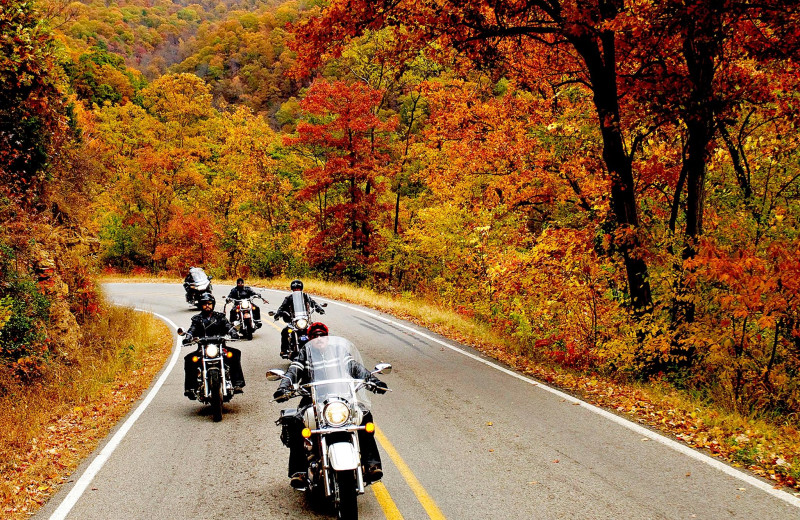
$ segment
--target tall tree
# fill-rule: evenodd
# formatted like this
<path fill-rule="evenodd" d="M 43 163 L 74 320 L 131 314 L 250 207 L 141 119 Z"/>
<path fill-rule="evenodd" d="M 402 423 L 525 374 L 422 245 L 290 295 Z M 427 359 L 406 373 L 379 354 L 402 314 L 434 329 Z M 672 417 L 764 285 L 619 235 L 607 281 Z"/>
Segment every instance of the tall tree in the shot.
<path fill-rule="evenodd" d="M 603 158 L 610 180 L 612 218 L 617 227 L 618 249 L 622 256 L 626 270 L 632 307 L 638 313 L 649 312 L 653 303 L 647 264 L 642 252 L 632 158 L 642 137 L 635 132 L 628 133 L 621 117 L 617 45 L 620 29 L 613 24 L 624 8 L 623 0 L 532 0 L 525 2 L 510 1 L 402 0 L 333 0 L 319 17 L 305 20 L 296 27 L 299 60 L 306 68 L 320 64 L 326 50 L 335 56 L 351 38 L 367 29 L 393 28 L 397 34 L 396 57 L 409 60 L 423 50 L 442 49 L 446 59 L 453 48 L 475 65 L 518 78 L 522 85 L 536 88 L 540 78 L 550 75 L 561 77 L 559 81 L 585 84 L 591 91 L 603 144 Z M 542 75 L 542 69 L 528 67 L 531 57 L 538 57 L 546 55 L 555 69 Z"/>
<path fill-rule="evenodd" d="M 66 122 L 63 97 L 57 85 L 58 76 L 52 35 L 48 32 L 39 19 L 32 0 L 0 0 L 0 194 L 28 207 L 35 207 L 41 203 L 41 196 L 53 158 L 66 136 Z"/>
<path fill-rule="evenodd" d="M 364 266 L 374 262 L 377 241 L 376 226 L 382 214 L 377 192 L 384 190 L 379 174 L 387 162 L 388 132 L 394 129 L 395 121 L 382 121 L 373 110 L 380 103 L 384 93 L 361 83 L 348 84 L 338 81 L 316 80 L 300 104 L 308 119 L 298 124 L 296 138 L 287 140 L 288 144 L 302 147 L 315 156 L 319 164 L 305 170 L 306 185 L 300 196 L 318 201 L 317 234 L 309 243 L 309 256 L 312 263 L 356 279 L 365 278 Z"/>

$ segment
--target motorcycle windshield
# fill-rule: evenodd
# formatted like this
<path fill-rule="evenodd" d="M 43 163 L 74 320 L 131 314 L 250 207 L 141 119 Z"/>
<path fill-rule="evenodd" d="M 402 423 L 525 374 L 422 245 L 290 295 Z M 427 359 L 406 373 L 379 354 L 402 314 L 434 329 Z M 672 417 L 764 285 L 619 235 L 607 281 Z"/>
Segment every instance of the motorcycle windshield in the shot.
<path fill-rule="evenodd" d="M 359 403 L 365 411 L 370 409 L 370 400 L 367 391 L 362 387 L 356 390 L 361 380 L 354 380 L 350 370 L 354 362 L 363 365 L 361 357 L 355 346 L 347 339 L 335 336 L 327 336 L 314 339 L 306 343 L 305 347 L 307 354 L 310 382 L 315 383 L 316 398 L 318 403 L 324 403 L 331 397 L 342 398 L 352 403 Z"/>
<path fill-rule="evenodd" d="M 200 268 L 191 268 L 189 272 L 195 285 L 200 285 L 207 284 L 209 280 L 205 272 Z"/>
<path fill-rule="evenodd" d="M 294 318 L 307 317 L 308 314 L 305 303 L 304 294 L 302 291 L 293 291 L 292 294 L 293 312 Z"/>

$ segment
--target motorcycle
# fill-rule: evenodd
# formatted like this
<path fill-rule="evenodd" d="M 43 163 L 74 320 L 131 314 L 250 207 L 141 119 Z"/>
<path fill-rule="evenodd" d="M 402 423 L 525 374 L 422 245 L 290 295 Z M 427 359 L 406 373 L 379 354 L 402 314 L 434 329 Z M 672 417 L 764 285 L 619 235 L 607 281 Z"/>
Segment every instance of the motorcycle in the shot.
<path fill-rule="evenodd" d="M 288 323 L 289 343 L 290 349 L 288 353 L 281 353 L 281 357 L 293 360 L 299 351 L 308 339 L 308 329 L 314 309 L 307 306 L 305 300 L 304 295 L 302 291 L 293 291 L 292 294 L 293 311 L 291 316 L 283 315 L 284 322 Z M 269 311 L 269 316 L 275 316 L 276 311 Z M 322 303 L 320 307 L 327 307 L 327 303 Z"/>
<path fill-rule="evenodd" d="M 311 404 L 301 409 L 283 409 L 276 424 L 283 426 L 282 440 L 288 445 L 286 429 L 298 416 L 302 417 L 305 427 L 302 433 L 306 455 L 309 460 L 306 491 L 312 501 L 326 500 L 335 509 L 338 518 L 344 520 L 358 520 L 357 496 L 365 493 L 364 467 L 362 468 L 358 432 L 363 430 L 370 434 L 374 432 L 374 423 L 369 422 L 362 425 L 363 418 L 370 409 L 370 400 L 366 391 L 372 387 L 372 383 L 362 379 L 354 379 L 349 372 L 349 363 L 351 359 L 361 363 L 360 355 L 352 343 L 342 337 L 329 336 L 310 340 L 305 346 L 308 353 L 309 383 L 294 386 L 290 397 L 305 396 Z M 276 381 L 287 377 L 284 371 L 277 369 L 267 371 L 267 380 Z M 378 363 L 371 373 L 390 374 L 392 367 L 389 363 Z"/>
<path fill-rule="evenodd" d="M 202 360 L 201 366 L 198 370 L 197 379 L 196 396 L 198 401 L 211 406 L 212 415 L 214 422 L 222 421 L 222 413 L 223 403 L 229 402 L 235 394 L 230 374 L 230 368 L 224 360 L 233 356 L 226 348 L 226 341 L 236 341 L 222 336 L 210 336 L 200 338 L 195 338 L 188 344 L 197 344 L 199 348 L 194 361 Z M 177 332 L 180 336 L 185 335 L 185 331 L 180 327 Z"/>
<path fill-rule="evenodd" d="M 230 320 L 237 330 L 248 340 L 252 340 L 254 332 L 256 328 L 253 316 L 253 306 L 252 299 L 258 298 L 265 303 L 269 303 L 260 294 L 257 296 L 253 296 L 249 298 L 239 299 L 226 298 L 226 302 L 222 312 L 227 313 L 227 304 L 232 304 Z"/>
<path fill-rule="evenodd" d="M 202 294 L 212 292 L 212 286 L 210 281 L 213 277 L 208 275 L 200 268 L 193 267 L 190 270 L 186 280 L 183 284 L 186 292 L 185 298 L 187 303 L 199 309 L 201 308 L 199 299 Z"/>

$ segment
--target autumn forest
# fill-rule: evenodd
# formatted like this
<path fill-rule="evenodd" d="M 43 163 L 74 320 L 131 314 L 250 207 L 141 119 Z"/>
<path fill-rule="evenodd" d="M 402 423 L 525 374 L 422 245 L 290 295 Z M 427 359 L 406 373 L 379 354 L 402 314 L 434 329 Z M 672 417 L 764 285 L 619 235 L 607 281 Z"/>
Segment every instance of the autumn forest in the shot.
<path fill-rule="evenodd" d="M 184 275 L 193 264 L 218 277 L 306 276 L 346 282 L 397 295 L 412 295 L 445 305 L 514 339 L 529 357 L 631 380 L 661 380 L 732 411 L 800 425 L 800 68 L 800 12 L 795 1 L 579 0 L 294 0 L 0 0 L 0 386 L 35 381 L 51 360 L 69 351 L 69 331 L 98 312 L 95 277 L 110 273 Z"/>

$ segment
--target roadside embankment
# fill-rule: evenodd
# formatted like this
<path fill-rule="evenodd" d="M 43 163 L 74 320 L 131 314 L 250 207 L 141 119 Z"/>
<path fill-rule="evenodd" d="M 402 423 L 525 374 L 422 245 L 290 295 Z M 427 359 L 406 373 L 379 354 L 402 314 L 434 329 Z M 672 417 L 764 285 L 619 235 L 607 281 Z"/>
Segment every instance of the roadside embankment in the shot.
<path fill-rule="evenodd" d="M 173 340 L 168 327 L 153 316 L 130 309 L 106 305 L 98 315 L 82 327 L 77 355 L 52 361 L 43 378 L 34 385 L 24 384 L 13 386 L 0 400 L 0 517 L 11 520 L 27 518 L 45 502 L 130 409 L 150 384 L 163 366 L 171 351 Z"/>

